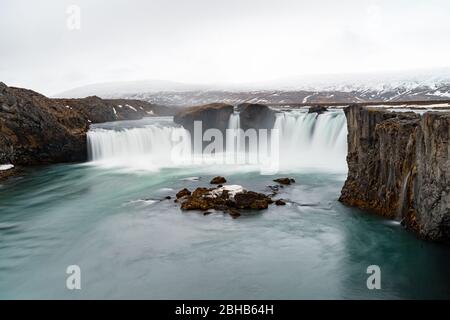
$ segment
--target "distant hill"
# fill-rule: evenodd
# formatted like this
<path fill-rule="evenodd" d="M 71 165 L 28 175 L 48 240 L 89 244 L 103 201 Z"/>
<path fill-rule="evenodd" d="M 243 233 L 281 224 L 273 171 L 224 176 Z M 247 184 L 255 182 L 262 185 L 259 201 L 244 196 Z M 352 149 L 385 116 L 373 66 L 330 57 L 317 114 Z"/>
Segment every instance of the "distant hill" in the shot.
<path fill-rule="evenodd" d="M 123 82 L 115 82 L 94 84 L 77 88 L 58 94 L 57 97 L 83 97 L 95 95 L 105 98 L 122 98 L 143 100 L 157 104 L 178 106 L 195 105 L 216 102 L 230 103 L 235 104 L 245 102 L 276 103 L 308 103 L 329 102 L 346 103 L 370 101 L 406 101 L 429 100 L 450 100 L 450 68 L 435 69 L 403 72 L 320 75 L 315 75 L 289 78 L 250 84 L 211 84 L 207 85 L 197 84 L 192 85 L 177 82 L 154 80 Z"/>
<path fill-rule="evenodd" d="M 141 81 L 129 81 L 109 82 L 92 84 L 75 88 L 55 95 L 54 98 L 82 98 L 95 95 L 104 98 L 119 98 L 126 95 L 144 92 L 155 92 L 164 91 L 175 92 L 182 91 L 203 90 L 207 88 L 200 85 L 190 85 L 178 82 L 158 80 L 143 80 Z"/>

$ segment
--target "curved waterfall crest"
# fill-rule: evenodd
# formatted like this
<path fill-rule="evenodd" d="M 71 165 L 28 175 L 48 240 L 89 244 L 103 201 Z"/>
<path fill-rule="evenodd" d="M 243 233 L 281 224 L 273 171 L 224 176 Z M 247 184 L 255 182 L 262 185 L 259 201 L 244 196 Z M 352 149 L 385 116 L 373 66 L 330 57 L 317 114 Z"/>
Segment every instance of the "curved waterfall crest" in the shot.
<path fill-rule="evenodd" d="M 164 167 L 194 165 L 197 155 L 193 154 L 190 133 L 182 127 L 175 126 L 170 118 L 163 121 L 151 123 L 143 126 L 139 125 L 139 119 L 134 127 L 128 123 L 125 127 L 96 126 L 87 133 L 89 159 L 92 163 L 106 166 L 131 168 L 147 170 L 154 170 Z M 281 169 L 290 169 L 313 168 L 342 171 L 346 171 L 347 133 L 346 118 L 341 110 L 334 110 L 319 115 L 315 113 L 308 113 L 304 111 L 283 111 L 277 113 L 273 128 L 279 131 L 279 142 L 276 150 L 270 149 L 269 153 L 276 151 Z M 240 117 L 238 112 L 234 112 L 229 119 L 227 134 L 240 131 Z M 230 148 L 228 138 L 225 153 L 229 153 Z M 240 152 L 243 146 L 238 146 Z"/>

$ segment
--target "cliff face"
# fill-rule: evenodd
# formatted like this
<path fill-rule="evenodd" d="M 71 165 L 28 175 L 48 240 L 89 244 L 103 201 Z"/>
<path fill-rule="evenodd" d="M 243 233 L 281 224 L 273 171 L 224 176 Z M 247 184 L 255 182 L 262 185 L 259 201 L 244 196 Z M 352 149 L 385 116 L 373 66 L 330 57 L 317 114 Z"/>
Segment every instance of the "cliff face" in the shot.
<path fill-rule="evenodd" d="M 272 129 L 276 119 L 275 112 L 265 105 L 259 104 L 244 103 L 237 106 L 237 108 L 240 113 L 240 125 L 243 130 L 247 130 L 251 128 L 256 129 Z"/>
<path fill-rule="evenodd" d="M 185 108 L 180 111 L 175 115 L 174 120 L 177 123 L 182 125 L 191 132 L 193 132 L 194 121 L 202 121 L 203 130 L 214 128 L 218 129 L 224 133 L 228 127 L 230 116 L 234 112 L 234 108 L 232 105 L 221 103 L 213 103 L 204 105 Z M 242 103 L 237 106 L 240 116 L 240 128 L 246 130 L 251 128 L 256 129 L 272 129 L 275 121 L 275 111 L 271 110 L 268 106 L 260 104 Z"/>
<path fill-rule="evenodd" d="M 450 114 L 442 115 L 438 113 L 433 113 L 424 115 L 420 122 L 420 126 L 416 138 L 416 149 L 417 169 L 416 182 L 413 189 L 413 195 L 415 202 L 418 221 L 422 232 L 430 237 L 435 239 L 442 238 L 449 241 L 450 237 L 450 160 L 449 162 L 450 148 L 449 140 L 450 132 Z"/>
<path fill-rule="evenodd" d="M 450 241 L 450 204 L 449 153 L 449 134 L 450 112 L 428 112 L 422 116 L 414 113 L 396 113 L 367 107 L 351 106 L 345 109 L 348 127 L 348 154 L 347 159 L 349 171 L 347 179 L 342 190 L 340 199 L 343 203 L 365 209 L 370 209 L 386 217 L 402 219 L 403 224 L 425 238 L 444 241 Z"/>
<path fill-rule="evenodd" d="M 30 90 L 6 87 L 5 85 L 0 85 L 0 163 L 12 163 L 16 165 L 22 165 L 74 161 L 80 161 L 85 159 L 86 142 L 85 133 L 88 129 L 88 121 L 75 110 L 61 106 L 44 96 Z"/>
<path fill-rule="evenodd" d="M 192 133 L 190 134 L 193 135 L 194 129 L 194 121 L 202 121 L 202 130 L 213 129 L 218 129 L 223 132 L 227 129 L 230 116 L 233 112 L 234 108 L 232 105 L 221 103 L 214 103 L 210 104 L 185 108 L 178 112 L 174 117 L 174 122 L 179 124 Z"/>
<path fill-rule="evenodd" d="M 149 103 L 135 100 L 104 100 L 97 97 L 90 97 L 82 99 L 51 99 L 33 91 L 19 88 L 9 87 L 0 82 L 0 164 L 11 163 L 15 165 L 30 165 L 63 162 L 84 161 L 87 155 L 86 134 L 90 123 L 132 119 L 139 119 L 145 116 L 171 113 L 171 110 L 160 106 L 155 106 Z"/>

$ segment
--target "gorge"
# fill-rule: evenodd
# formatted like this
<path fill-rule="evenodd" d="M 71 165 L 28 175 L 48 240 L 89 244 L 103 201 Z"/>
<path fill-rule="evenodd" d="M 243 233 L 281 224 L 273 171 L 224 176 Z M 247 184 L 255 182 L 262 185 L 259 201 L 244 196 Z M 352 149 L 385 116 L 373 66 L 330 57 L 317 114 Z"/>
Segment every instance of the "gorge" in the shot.
<path fill-rule="evenodd" d="M 16 166 L 0 173 L 22 168 L 27 171 L 0 181 L 0 270 L 8 271 L 8 277 L 0 277 L 0 297 L 120 298 L 124 297 L 169 298 L 411 298 L 448 297 L 450 254 L 448 246 L 418 239 L 415 235 L 438 242 L 448 241 L 448 130 L 449 118 L 448 105 L 433 112 L 426 106 L 333 106 L 326 108 L 272 108 L 259 104 L 232 105 L 220 103 L 177 110 L 144 102 L 125 100 L 106 100 L 95 97 L 71 100 L 47 98 L 31 91 L 3 86 L 0 95 L 0 164 Z M 278 172 L 261 174 L 262 163 L 223 164 L 196 162 L 199 155 L 191 152 L 172 154 L 174 143 L 171 135 L 188 136 L 194 120 L 203 120 L 204 129 L 277 129 L 280 133 Z M 185 194 L 209 185 L 219 175 L 225 177 L 221 190 L 251 190 L 261 195 L 277 194 L 272 200 L 282 200 L 279 205 L 270 205 L 260 211 L 243 209 L 238 219 L 233 219 L 216 209 L 180 211 L 181 203 L 174 202 L 180 190 Z M 65 266 L 76 263 L 87 277 L 82 291 L 75 293 L 63 289 Z M 366 291 L 366 267 L 379 264 L 383 275 L 383 291 Z M 191 141 L 187 138 L 181 151 L 192 150 Z M 279 177 L 290 177 L 289 184 Z M 399 222 L 412 231 L 404 231 Z"/>

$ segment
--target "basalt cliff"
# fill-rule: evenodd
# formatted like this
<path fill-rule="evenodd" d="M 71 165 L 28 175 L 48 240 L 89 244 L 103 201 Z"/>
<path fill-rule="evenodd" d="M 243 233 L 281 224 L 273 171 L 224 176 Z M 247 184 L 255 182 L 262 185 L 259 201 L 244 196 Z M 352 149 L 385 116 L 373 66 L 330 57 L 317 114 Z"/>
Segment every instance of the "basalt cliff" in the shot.
<path fill-rule="evenodd" d="M 189 107 L 181 109 L 174 117 L 174 121 L 182 126 L 192 133 L 194 132 L 194 121 L 201 121 L 202 125 L 202 130 L 213 129 L 219 129 L 223 134 L 228 127 L 230 116 L 234 111 L 234 106 L 229 104 L 221 103 L 214 103 L 210 104 Z M 272 128 L 275 121 L 275 112 L 267 106 L 261 104 L 241 103 L 236 108 L 240 115 L 240 128 L 246 130 L 250 128 L 259 129 L 268 129 Z"/>
<path fill-rule="evenodd" d="M 95 96 L 81 99 L 52 99 L 33 91 L 21 88 L 9 87 L 0 82 L 0 164 L 11 163 L 19 166 L 78 161 L 85 161 L 87 156 L 86 133 L 91 123 L 124 120 L 140 119 L 145 116 L 158 115 L 168 115 L 172 113 L 172 109 L 158 105 L 154 105 L 144 101 L 116 99 L 106 100 Z"/>
<path fill-rule="evenodd" d="M 449 136 L 450 112 L 427 112 L 422 115 L 411 112 L 394 112 L 384 109 L 356 106 L 345 108 L 348 128 L 348 176 L 340 196 L 340 201 L 348 205 L 372 210 L 384 216 L 401 220 L 403 225 L 413 230 L 423 238 L 446 242 L 450 242 L 450 180 L 449 155 L 450 151 Z"/>

